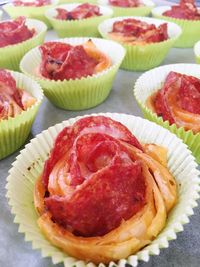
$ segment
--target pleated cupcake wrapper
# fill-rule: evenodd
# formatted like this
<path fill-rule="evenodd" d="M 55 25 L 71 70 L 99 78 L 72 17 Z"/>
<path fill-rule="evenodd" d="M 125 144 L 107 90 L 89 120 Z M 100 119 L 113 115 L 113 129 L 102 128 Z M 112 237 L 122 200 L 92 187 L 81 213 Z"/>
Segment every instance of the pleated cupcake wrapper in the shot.
<path fill-rule="evenodd" d="M 19 70 L 19 65 L 20 61 L 25 54 L 30 50 L 35 47 L 43 43 L 47 29 L 46 25 L 42 22 L 37 20 L 31 19 L 26 19 L 26 24 L 30 30 L 31 29 L 33 28 L 36 30 L 36 34 L 31 38 L 27 40 L 20 43 L 0 48 L 0 68 L 5 68 L 13 70 Z"/>
<path fill-rule="evenodd" d="M 153 17 L 166 20 L 166 21 L 173 22 L 180 26 L 182 29 L 182 33 L 181 35 L 176 42 L 175 41 L 174 47 L 186 48 L 191 47 L 199 40 L 200 40 L 200 20 L 191 20 L 181 19 L 171 18 L 167 16 L 162 15 L 164 12 L 170 9 L 171 8 L 167 6 L 163 6 L 161 7 L 157 7 L 152 10 L 152 13 Z"/>
<path fill-rule="evenodd" d="M 100 39 L 96 38 L 91 38 L 94 43 L 97 47 L 99 49 L 111 58 L 112 62 L 112 66 L 109 68 L 97 74 L 79 79 L 72 80 L 56 81 L 51 80 L 39 77 L 35 74 L 35 70 L 40 65 L 41 57 L 38 47 L 34 49 L 25 55 L 20 64 L 21 71 L 30 76 L 38 81 L 44 90 L 45 94 L 52 103 L 56 106 L 64 109 L 73 110 L 81 110 L 90 108 L 95 106 L 103 102 L 109 94 L 112 87 L 112 83 L 114 78 L 123 59 L 125 54 L 124 48 L 120 45 L 114 42 Z M 64 38 L 56 41 L 68 43 L 72 45 L 76 45 L 85 43 L 89 38 Z"/>
<path fill-rule="evenodd" d="M 30 132 L 32 124 L 37 113 L 39 107 L 41 103 L 43 97 L 43 93 L 41 88 L 38 83 L 29 78 L 22 74 L 17 72 L 10 72 L 15 79 L 17 83 L 17 87 L 25 90 L 31 93 L 37 100 L 37 102 L 29 108 L 13 118 L 8 118 L 10 119 L 0 121 L 0 160 L 11 154 L 24 144 Z"/>
<path fill-rule="evenodd" d="M 170 213 L 165 227 L 155 240 L 149 245 L 134 255 L 115 263 L 112 262 L 106 266 L 114 266 L 125 267 L 127 263 L 133 266 L 137 266 L 139 260 L 148 261 L 151 255 L 159 255 L 160 249 L 168 247 L 170 240 L 176 239 L 176 233 L 183 230 L 183 225 L 189 222 L 189 216 L 193 214 L 193 208 L 197 206 L 196 200 L 199 198 L 200 183 L 199 172 L 197 166 L 191 153 L 187 148 L 185 144 L 173 134 L 156 124 L 140 118 L 124 114 L 107 113 L 101 114 L 110 117 L 126 125 L 135 136 L 142 142 L 158 144 L 168 148 L 168 167 L 171 173 L 175 176 L 178 187 L 178 201 L 176 205 Z M 33 199 L 33 195 L 34 183 L 42 171 L 44 164 L 53 145 L 54 140 L 60 131 L 65 127 L 71 125 L 81 117 L 77 117 L 56 125 L 44 131 L 31 141 L 20 154 L 15 161 L 7 179 L 7 195 L 12 212 L 15 216 L 14 222 L 19 224 L 19 232 L 25 233 L 25 241 L 32 241 L 32 247 L 35 249 L 40 249 L 43 257 L 51 257 L 54 264 L 63 262 L 65 267 L 79 266 L 84 267 L 95 267 L 97 265 L 79 260 L 71 257 L 52 245 L 41 233 L 37 225 L 37 216 L 34 208 Z M 98 267 L 106 267 L 102 262 Z"/>
<path fill-rule="evenodd" d="M 182 33 L 180 28 L 177 24 L 167 22 L 168 25 L 169 39 L 165 41 L 154 43 L 142 45 L 133 45 L 121 43 L 126 50 L 126 55 L 121 65 L 121 68 L 129 70 L 140 71 L 148 70 L 161 64 L 164 59 L 178 37 Z M 139 17 L 117 17 L 115 18 L 109 19 L 101 23 L 98 28 L 100 33 L 103 37 L 107 39 L 111 39 L 111 37 L 107 34 L 112 31 L 112 26 L 115 21 L 123 20 L 126 18 L 134 18 L 148 23 L 152 23 L 157 26 L 161 24 L 166 22 L 166 21 L 151 18 Z"/>
<path fill-rule="evenodd" d="M 200 64 L 200 41 L 198 41 L 194 46 L 194 50 L 195 60 L 197 64 Z"/>
<path fill-rule="evenodd" d="M 57 33 L 59 37 L 63 38 L 64 37 L 85 37 L 83 36 L 99 37 L 100 35 L 98 31 L 98 25 L 103 21 L 111 17 L 113 13 L 112 9 L 108 7 L 103 6 L 99 6 L 100 10 L 101 16 L 96 16 L 84 19 L 78 20 L 64 20 L 56 19 L 55 17 L 57 14 L 56 8 L 63 8 L 69 11 L 73 9 L 79 5 L 81 5 L 81 3 L 76 3 L 71 4 L 63 5 L 54 8 L 47 10 L 45 14 L 54 29 Z"/>
<path fill-rule="evenodd" d="M 46 10 L 47 10 L 53 6 L 57 5 L 59 1 L 60 0 L 52 0 L 52 4 L 50 5 L 41 6 L 39 7 L 15 6 L 11 3 L 4 5 L 3 8 L 8 14 L 12 19 L 14 19 L 20 16 L 24 16 L 30 18 L 37 19 L 44 22 L 47 26 L 49 28 L 51 28 L 51 25 L 48 20 L 45 16 L 44 14 Z"/>
<path fill-rule="evenodd" d="M 145 102 L 148 97 L 154 92 L 159 89 L 160 89 L 167 75 L 170 71 L 174 71 L 194 76 L 200 78 L 200 66 L 193 64 L 176 64 L 170 65 L 163 66 L 147 72 L 140 76 L 135 85 L 134 90 L 134 95 L 139 105 L 142 110 L 145 117 L 146 118 L 166 128 L 175 134 L 184 141 L 192 152 L 192 153 L 198 163 L 200 163 L 200 133 L 195 134 L 191 131 L 185 131 L 182 127 L 178 128 L 175 124 L 169 125 L 168 121 L 163 121 L 162 117 L 159 117 L 148 108 L 146 107 Z"/>
<path fill-rule="evenodd" d="M 0 21 L 2 18 L 3 12 L 0 10 Z"/>
<path fill-rule="evenodd" d="M 102 5 L 106 5 L 112 8 L 114 13 L 113 16 L 113 17 L 124 16 L 148 16 L 151 12 L 152 8 L 156 5 L 150 0 L 146 0 L 140 1 L 144 4 L 143 6 L 135 7 L 120 7 L 109 5 L 109 1 L 107 0 L 98 0 L 98 3 Z"/>

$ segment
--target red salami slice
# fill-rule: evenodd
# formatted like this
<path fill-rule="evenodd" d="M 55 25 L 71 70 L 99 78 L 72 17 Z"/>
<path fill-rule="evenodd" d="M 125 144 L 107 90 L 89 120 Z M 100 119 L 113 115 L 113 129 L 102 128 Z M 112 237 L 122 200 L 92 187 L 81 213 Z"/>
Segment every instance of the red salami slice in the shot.
<path fill-rule="evenodd" d="M 11 45 L 19 43 L 29 39 L 34 36 L 35 30 L 33 29 L 28 29 L 28 28 L 25 24 L 25 19 L 24 17 L 20 17 L 13 21 L 1 22 L 0 25 L 0 47 L 4 47 L 8 45 Z"/>
<path fill-rule="evenodd" d="M 167 23 L 162 24 L 158 27 L 157 27 L 153 24 L 146 23 L 136 19 L 132 19 L 128 18 L 130 19 L 125 19 L 121 21 L 117 21 L 113 24 L 113 28 L 111 33 L 119 33 L 124 37 L 135 37 L 139 41 L 148 42 L 146 43 L 153 42 L 160 42 L 165 40 L 168 39 L 167 24 Z"/>
<path fill-rule="evenodd" d="M 172 6 L 171 9 L 163 13 L 163 15 L 176 18 L 183 19 L 196 20 L 200 19 L 200 15 L 197 8 L 195 4 L 195 1 L 191 0 L 187 1 L 188 0 L 181 0 L 179 4 L 179 5 Z"/>
<path fill-rule="evenodd" d="M 95 67 L 98 63 L 96 60 L 88 55 L 82 45 L 72 46 L 68 44 L 56 42 L 51 42 L 45 44 L 40 47 L 40 49 L 42 56 L 42 61 L 40 67 L 40 71 L 43 76 L 47 78 L 55 80 L 74 79 L 83 77 L 87 77 L 89 75 L 93 75 Z"/>
<path fill-rule="evenodd" d="M 101 16 L 100 9 L 97 5 L 87 4 L 89 3 L 85 3 L 80 5 L 79 5 L 71 11 L 68 11 L 64 9 L 60 8 L 58 8 L 56 9 L 58 13 L 56 17 L 57 19 L 68 20 L 77 20 L 84 19 L 95 16 Z"/>
<path fill-rule="evenodd" d="M 33 6 L 40 7 L 40 6 L 49 5 L 51 4 L 51 0 L 38 0 L 30 2 L 31 1 L 26 1 L 14 0 L 13 3 L 15 6 L 31 6 L 29 7 Z"/>
<path fill-rule="evenodd" d="M 143 5 L 139 0 L 109 0 L 109 4 L 113 6 L 124 7 L 137 7 Z"/>
<path fill-rule="evenodd" d="M 65 128 L 57 137 L 49 158 L 46 162 L 43 174 L 43 183 L 47 189 L 49 176 L 53 168 L 57 161 L 65 155 L 72 147 L 77 137 L 80 135 L 92 133 L 100 133 L 104 135 L 107 135 L 127 143 L 136 147 L 141 150 L 143 150 L 141 145 L 134 135 L 123 125 L 119 122 L 117 122 L 109 118 L 102 116 L 91 116 L 79 120 L 71 127 Z M 77 176 L 81 182 L 83 179 L 79 177 L 81 175 Z M 71 158 L 71 165 L 73 161 L 73 158 Z M 79 183 L 79 181 L 74 183 Z M 72 153 L 73 156 L 73 150 Z"/>
<path fill-rule="evenodd" d="M 52 215 L 52 219 L 77 235 L 86 236 L 100 236 L 105 234 L 118 227 L 123 220 L 127 220 L 140 210 L 145 205 L 145 182 L 141 172 L 141 167 L 139 161 L 131 164 L 115 165 L 96 173 L 92 178 L 88 180 L 78 189 L 77 189 L 70 199 L 56 196 L 46 198 L 45 202 L 46 206 Z"/>

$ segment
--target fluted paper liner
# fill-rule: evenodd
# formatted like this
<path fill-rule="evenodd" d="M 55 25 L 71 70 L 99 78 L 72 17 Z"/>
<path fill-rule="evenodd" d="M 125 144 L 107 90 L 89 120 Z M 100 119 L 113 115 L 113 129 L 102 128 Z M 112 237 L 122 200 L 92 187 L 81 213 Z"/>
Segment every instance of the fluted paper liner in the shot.
<path fill-rule="evenodd" d="M 23 89 L 31 93 L 37 100 L 37 102 L 25 111 L 12 118 L 5 120 L 0 120 L 0 160 L 5 157 L 9 155 L 15 151 L 24 144 L 30 132 L 32 124 L 37 113 L 39 107 L 41 103 L 43 97 L 43 93 L 41 88 L 38 83 L 27 77 L 23 74 L 16 72 L 11 71 L 11 75 L 15 78 L 18 88 Z"/>
<path fill-rule="evenodd" d="M 112 17 L 113 12 L 111 8 L 105 6 L 97 5 L 101 8 L 100 9 L 101 16 L 95 16 L 84 19 L 78 20 L 63 20 L 57 19 L 55 18 L 57 14 L 56 8 L 62 8 L 67 10 L 70 11 L 77 7 L 78 6 L 82 4 L 80 3 L 74 3 L 72 4 L 60 5 L 46 11 L 45 14 L 55 31 L 57 32 L 58 36 L 62 38 L 67 37 L 82 37 L 86 36 L 95 37 L 99 37 L 98 26 L 101 22 L 108 18 Z"/>
<path fill-rule="evenodd" d="M 152 9 L 155 5 L 153 1 L 149 0 L 145 0 L 141 1 L 143 5 L 138 7 L 121 7 L 109 5 L 109 1 L 107 0 L 98 0 L 98 2 L 99 4 L 108 6 L 112 8 L 114 13 L 113 15 L 114 17 L 123 16 L 148 16 L 151 12 Z"/>
<path fill-rule="evenodd" d="M 200 40 L 200 20 L 191 20 L 172 18 L 161 14 L 170 9 L 170 6 L 161 6 L 159 7 L 154 7 L 156 8 L 152 9 L 152 13 L 153 17 L 166 20 L 166 21 L 173 22 L 179 25 L 182 29 L 182 33 L 178 39 L 175 43 L 174 46 L 177 47 L 185 48 L 189 47 L 193 47 L 194 44 L 199 40 Z"/>
<path fill-rule="evenodd" d="M 100 50 L 110 57 L 112 64 L 109 68 L 103 71 L 91 76 L 84 77 L 80 79 L 71 80 L 56 81 L 47 79 L 40 77 L 35 74 L 35 69 L 37 69 L 40 64 L 41 60 L 41 55 L 38 47 L 30 51 L 25 55 L 20 64 L 21 71 L 37 80 L 40 84 L 44 90 L 45 94 L 52 103 L 58 107 L 65 109 L 74 110 L 81 110 L 90 108 L 95 106 L 99 104 L 104 101 L 109 94 L 112 87 L 113 80 L 123 59 L 125 54 L 125 50 L 122 46 L 115 42 L 105 40 L 96 38 L 91 38 L 94 43 L 97 47 Z M 76 45 L 85 43 L 89 38 L 64 38 L 56 41 L 68 43 L 72 45 Z"/>
<path fill-rule="evenodd" d="M 114 266 L 125 267 L 127 263 L 133 266 L 137 266 L 139 260 L 148 261 L 151 255 L 158 255 L 161 249 L 169 246 L 168 241 L 176 238 L 176 233 L 183 230 L 183 225 L 189 222 L 189 216 L 193 214 L 193 208 L 197 206 L 196 200 L 199 198 L 200 183 L 199 172 L 197 166 L 191 153 L 187 148 L 185 144 L 172 133 L 156 124 L 135 116 L 123 114 L 110 113 L 100 114 L 108 116 L 115 120 L 119 121 L 128 127 L 133 134 L 142 142 L 155 143 L 164 146 L 168 148 L 168 168 L 175 177 L 178 185 L 178 201 L 176 205 L 170 213 L 165 227 L 162 231 L 152 243 L 134 255 L 130 256 L 126 259 L 122 259 L 114 265 L 112 261 L 108 266 Z M 65 267 L 79 266 L 84 267 L 98 266 L 94 264 L 84 262 L 69 256 L 51 244 L 41 233 L 37 224 L 37 217 L 33 202 L 33 195 L 34 183 L 42 171 L 44 164 L 53 145 L 54 140 L 63 127 L 71 125 L 81 117 L 77 117 L 56 125 L 44 131 L 31 141 L 20 154 L 15 161 L 7 179 L 7 195 L 12 212 L 15 216 L 14 222 L 19 224 L 19 232 L 25 233 L 25 241 L 32 241 L 32 248 L 41 250 L 43 257 L 51 257 L 54 263 L 64 262 Z M 98 267 L 106 267 L 101 262 Z"/>
<path fill-rule="evenodd" d="M 161 88 L 161 86 L 169 72 L 174 71 L 188 75 L 191 75 L 200 78 L 200 66 L 193 64 L 173 64 L 159 67 L 149 71 L 140 76 L 135 85 L 134 90 L 134 95 L 139 105 L 142 110 L 145 117 L 150 120 L 153 121 L 169 130 L 174 133 L 186 143 L 196 159 L 197 162 L 200 163 L 200 133 L 195 134 L 191 131 L 185 131 L 182 127 L 178 128 L 175 124 L 171 125 L 170 126 L 168 121 L 163 121 L 162 117 L 159 117 L 148 108 L 145 106 L 145 102 L 148 97 L 154 92 Z"/>
<path fill-rule="evenodd" d="M 30 30 L 34 28 L 36 31 L 35 35 L 31 38 L 20 43 L 10 45 L 0 48 L 0 68 L 5 68 L 13 70 L 19 70 L 19 65 L 20 61 L 25 54 L 31 49 L 43 43 L 47 29 L 46 25 L 42 22 L 37 20 L 31 19 L 26 19 L 26 24 Z"/>
<path fill-rule="evenodd" d="M 194 46 L 194 50 L 195 60 L 197 64 L 200 64 L 200 41 L 198 41 Z"/>
<path fill-rule="evenodd" d="M 140 71 L 148 70 L 161 64 L 165 58 L 170 49 L 181 33 L 181 28 L 177 25 L 175 23 L 167 22 L 168 26 L 168 31 L 169 39 L 161 42 L 153 43 L 142 45 L 133 45 L 129 44 L 121 43 L 126 50 L 126 55 L 121 66 L 121 68 L 129 70 Z M 107 39 L 111 39 L 111 37 L 107 34 L 112 31 L 112 27 L 114 22 L 123 20 L 127 18 L 133 18 L 149 23 L 151 23 L 157 26 L 166 22 L 167 21 L 152 18 L 142 17 L 128 17 L 119 17 L 113 18 L 106 20 L 100 24 L 98 28 L 100 33 L 103 37 Z"/>
<path fill-rule="evenodd" d="M 2 18 L 3 13 L 1 9 L 0 11 L 0 21 Z"/>
<path fill-rule="evenodd" d="M 47 10 L 53 6 L 57 5 L 59 1 L 57 0 L 51 0 L 51 5 L 46 5 L 37 7 L 31 6 L 15 6 L 11 3 L 9 3 L 3 6 L 3 8 L 8 14 L 12 19 L 14 19 L 20 16 L 24 16 L 29 18 L 36 19 L 42 21 L 46 24 L 48 28 L 51 28 L 51 25 L 48 20 L 45 16 L 44 14 L 46 10 Z"/>

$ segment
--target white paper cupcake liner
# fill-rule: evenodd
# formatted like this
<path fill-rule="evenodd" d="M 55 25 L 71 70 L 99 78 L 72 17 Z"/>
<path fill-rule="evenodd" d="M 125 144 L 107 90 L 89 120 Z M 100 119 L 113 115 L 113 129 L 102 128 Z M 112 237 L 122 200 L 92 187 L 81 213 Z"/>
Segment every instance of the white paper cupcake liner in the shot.
<path fill-rule="evenodd" d="M 26 25 L 27 25 L 29 29 L 35 29 L 36 33 L 33 37 L 20 43 L 10 45 L 0 48 L 0 68 L 5 68 L 13 70 L 19 70 L 19 65 L 20 61 L 25 54 L 30 50 L 35 47 L 43 43 L 47 29 L 47 27 L 43 22 L 33 19 L 26 19 Z"/>
<path fill-rule="evenodd" d="M 149 245 L 137 253 L 125 259 L 121 259 L 118 263 L 111 262 L 108 266 L 114 266 L 125 267 L 127 263 L 133 266 L 137 266 L 139 260 L 148 261 L 151 255 L 159 255 L 161 249 L 167 247 L 170 240 L 176 239 L 176 233 L 183 230 L 183 225 L 189 222 L 189 216 L 193 214 L 193 208 L 197 206 L 196 200 L 199 198 L 200 182 L 199 172 L 197 166 L 191 153 L 186 146 L 181 140 L 167 130 L 153 123 L 138 117 L 135 117 L 131 115 L 111 113 L 92 115 L 105 115 L 126 125 L 133 134 L 142 142 L 158 144 L 168 148 L 168 167 L 170 171 L 175 177 L 178 187 L 178 201 L 176 205 L 170 213 L 165 227 L 156 239 Z M 55 139 L 59 132 L 65 127 L 71 125 L 82 117 L 76 117 L 56 125 L 44 131 L 31 141 L 20 154 L 15 161 L 7 179 L 7 195 L 12 212 L 15 216 L 14 222 L 19 224 L 19 232 L 25 233 L 25 240 L 32 241 L 33 248 L 41 249 L 43 257 L 51 257 L 54 263 L 64 262 L 65 267 L 73 266 L 90 267 L 95 267 L 95 264 L 89 263 L 70 257 L 54 246 L 42 235 L 36 222 L 37 218 L 33 202 L 33 195 L 34 183 L 42 171 L 44 164 L 53 145 Z M 101 262 L 98 267 L 106 267 Z"/>
<path fill-rule="evenodd" d="M 194 52 L 196 63 L 200 64 L 200 41 L 198 41 L 194 46 Z"/>
<path fill-rule="evenodd" d="M 43 93 L 41 88 L 38 83 L 24 75 L 20 73 L 11 71 L 11 75 L 15 78 L 16 82 L 18 88 L 23 89 L 29 92 L 33 96 L 37 99 L 36 103 L 29 108 L 25 111 L 23 111 L 15 117 L 9 118 L 5 120 L 0 120 L 0 160 L 4 158 L 12 153 L 18 149 L 24 143 L 28 136 L 30 132 L 32 124 L 37 113 L 39 107 L 42 101 Z"/>
<path fill-rule="evenodd" d="M 167 16 L 163 15 L 164 12 L 169 10 L 172 8 L 169 6 L 161 6 L 153 8 L 152 11 L 151 10 L 153 17 L 163 19 L 168 21 L 173 22 L 179 25 L 182 29 L 182 33 L 176 42 L 174 46 L 177 47 L 187 48 L 188 47 L 193 47 L 194 44 L 199 40 L 200 40 L 200 20 L 191 20 L 174 18 Z"/>
<path fill-rule="evenodd" d="M 40 64 L 41 60 L 41 55 L 38 47 L 30 51 L 25 55 L 20 64 L 20 68 L 22 72 L 37 80 L 40 84 L 44 90 L 45 94 L 52 103 L 58 107 L 66 109 L 74 110 L 78 110 L 87 109 L 97 105 L 103 102 L 106 98 L 110 92 L 112 85 L 113 80 L 124 57 L 125 51 L 123 47 L 116 42 L 104 40 L 99 38 L 67 38 L 63 39 L 55 40 L 56 41 L 68 43 L 74 45 L 82 44 L 91 39 L 100 51 L 101 51 L 111 58 L 112 66 L 108 68 L 103 71 L 88 77 L 84 77 L 80 79 L 71 80 L 56 81 L 43 78 L 38 76 L 35 71 Z"/>
<path fill-rule="evenodd" d="M 174 133 L 186 143 L 196 159 L 199 164 L 200 162 L 200 133 L 195 134 L 191 131 L 185 131 L 182 126 L 179 128 L 174 124 L 170 126 L 168 121 L 163 121 L 162 117 L 159 117 L 148 108 L 146 107 L 145 102 L 150 95 L 154 92 L 161 88 L 163 82 L 170 71 L 174 71 L 188 75 L 194 76 L 200 79 L 200 66 L 193 64 L 173 64 L 171 65 L 167 65 L 156 68 L 145 73 L 139 77 L 135 84 L 134 91 L 134 95 L 146 118 L 159 124 Z"/>
<path fill-rule="evenodd" d="M 86 36 L 95 37 L 99 37 L 98 26 L 101 22 L 108 18 L 112 17 L 113 13 L 112 9 L 108 7 L 100 5 L 98 5 L 100 9 L 101 16 L 95 16 L 84 19 L 78 20 L 64 20 L 56 19 L 57 12 L 56 9 L 58 8 L 62 8 L 68 11 L 70 11 L 77 7 L 78 6 L 82 4 L 80 3 L 74 3 L 70 4 L 60 5 L 50 9 L 45 12 L 45 15 L 58 35 L 58 36 L 62 38 L 67 37 L 82 37 Z"/>
<path fill-rule="evenodd" d="M 0 21 L 2 19 L 3 13 L 1 9 L 0 12 Z"/>
<path fill-rule="evenodd" d="M 24 16 L 30 18 L 36 19 L 44 22 L 48 27 L 49 28 L 51 28 L 51 26 L 48 20 L 45 16 L 44 14 L 46 10 L 47 10 L 53 6 L 57 5 L 59 2 L 59 0 L 51 0 L 51 4 L 37 7 L 31 6 L 15 6 L 11 3 L 6 4 L 3 8 L 8 14 L 12 19 L 14 19 L 20 16 Z"/>
<path fill-rule="evenodd" d="M 165 41 L 153 43 L 142 45 L 134 45 L 128 44 L 121 42 L 121 43 L 126 50 L 126 55 L 122 64 L 121 68 L 130 70 L 139 71 L 147 70 L 160 65 L 166 56 L 170 49 L 181 33 L 181 28 L 177 25 L 175 23 L 169 22 L 162 20 L 153 18 L 128 16 L 126 17 L 117 17 L 105 20 L 98 27 L 99 31 L 103 38 L 112 39 L 112 37 L 108 35 L 112 30 L 113 24 L 117 21 L 121 21 L 128 18 L 132 18 L 159 26 L 160 24 L 167 23 L 168 25 L 168 32 L 169 38 Z"/>
<path fill-rule="evenodd" d="M 141 1 L 143 5 L 138 7 L 122 7 L 114 6 L 110 5 L 108 0 L 98 0 L 98 3 L 101 5 L 105 5 L 110 7 L 113 9 L 114 15 L 113 15 L 114 17 L 123 16 L 148 16 L 150 13 L 152 9 L 155 5 L 153 1 L 149 0 L 143 0 Z"/>

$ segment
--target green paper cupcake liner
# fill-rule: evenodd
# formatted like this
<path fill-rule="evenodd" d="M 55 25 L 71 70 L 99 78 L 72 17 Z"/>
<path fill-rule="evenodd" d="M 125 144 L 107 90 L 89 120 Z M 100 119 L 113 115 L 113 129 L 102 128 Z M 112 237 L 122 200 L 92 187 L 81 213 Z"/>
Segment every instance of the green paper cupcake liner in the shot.
<path fill-rule="evenodd" d="M 163 82 L 170 71 L 174 71 L 194 76 L 200 78 L 200 66 L 193 64 L 173 64 L 159 67 L 149 71 L 140 76 L 135 85 L 134 90 L 134 95 L 145 117 L 146 118 L 166 128 L 175 134 L 184 141 L 192 152 L 192 153 L 198 163 L 200 163 L 200 133 L 195 134 L 191 131 L 185 131 L 182 127 L 178 128 L 175 124 L 171 125 L 170 126 L 168 121 L 163 121 L 162 117 L 159 117 L 148 108 L 145 106 L 145 102 L 148 97 L 154 92 L 160 88 Z"/>
<path fill-rule="evenodd" d="M 165 41 L 154 43 L 142 45 L 133 45 L 121 43 L 126 50 L 126 55 L 122 63 L 121 68 L 129 70 L 140 71 L 148 70 L 161 64 L 165 58 L 170 49 L 181 33 L 181 28 L 174 23 L 167 22 L 168 26 L 168 30 L 169 38 Z M 111 39 L 108 33 L 112 31 L 113 22 L 123 20 L 127 18 L 133 18 L 138 19 L 145 22 L 155 24 L 157 27 L 161 24 L 166 23 L 166 21 L 151 18 L 139 17 L 118 17 L 106 20 L 99 25 L 99 31 L 102 36 L 107 39 Z"/>
<path fill-rule="evenodd" d="M 39 107 L 41 103 L 43 97 L 43 93 L 38 83 L 27 77 L 23 74 L 16 72 L 11 72 L 12 76 L 15 78 L 18 88 L 23 89 L 31 93 L 37 100 L 37 102 L 25 111 L 14 117 L 6 120 L 0 120 L 0 160 L 11 154 L 24 144 L 30 132 L 32 124 L 37 113 Z"/>
<path fill-rule="evenodd" d="M 194 47 L 194 50 L 195 60 L 197 64 L 200 64 L 200 41 L 196 43 Z"/>
<path fill-rule="evenodd" d="M 109 5 L 109 1 L 107 0 L 98 0 L 98 2 L 99 4 L 108 6 L 112 8 L 114 13 L 113 12 L 113 17 L 126 16 L 148 16 L 151 12 L 152 8 L 156 5 L 150 0 L 145 0 L 141 1 L 143 4 L 143 6 L 135 7 L 120 7 Z"/>
<path fill-rule="evenodd" d="M 38 7 L 22 6 L 15 6 L 11 3 L 4 5 L 3 8 L 8 14 L 12 19 L 14 19 L 20 16 L 24 16 L 29 18 L 36 19 L 42 21 L 46 24 L 48 28 L 51 28 L 51 25 L 48 20 L 45 16 L 44 14 L 46 10 L 47 10 L 53 6 L 54 6 L 58 4 L 58 0 L 51 0 L 52 4 Z"/>
<path fill-rule="evenodd" d="M 31 29 L 33 28 L 36 30 L 36 34 L 31 38 L 27 40 L 17 44 L 7 46 L 0 48 L 0 68 L 5 68 L 13 70 L 19 70 L 19 65 L 20 61 L 25 54 L 31 49 L 43 43 L 47 29 L 46 25 L 42 22 L 37 20 L 31 19 L 26 19 L 26 24 L 30 30 Z"/>
<path fill-rule="evenodd" d="M 138 265 L 138 261 L 141 260 L 146 262 L 150 260 L 150 255 L 159 255 L 161 249 L 169 246 L 169 241 L 177 238 L 176 232 L 183 231 L 183 225 L 189 222 L 189 216 L 193 214 L 193 208 L 197 206 L 196 200 L 199 198 L 200 182 L 199 172 L 197 166 L 191 153 L 178 137 L 156 124 L 140 118 L 124 114 L 108 113 L 102 114 L 92 114 L 95 115 L 102 115 L 107 116 L 122 123 L 127 126 L 132 133 L 142 142 L 151 143 L 155 143 L 168 148 L 168 167 L 170 171 L 174 176 L 177 182 L 178 188 L 178 201 L 176 205 L 170 213 L 167 220 L 166 226 L 150 245 L 147 246 L 134 255 L 129 256 L 127 259 L 122 259 L 117 263 L 112 262 L 105 266 L 102 262 L 97 266 L 102 267 L 124 266 L 129 265 L 135 267 Z M 14 222 L 19 224 L 19 229 L 18 231 L 25 234 L 25 240 L 32 242 L 33 249 L 41 249 L 42 257 L 51 257 L 54 264 L 63 262 L 65 267 L 94 267 L 98 265 L 87 263 L 74 258 L 66 254 L 61 250 L 53 246 L 42 234 L 37 224 L 37 216 L 33 202 L 33 197 L 34 183 L 42 171 L 44 164 L 53 145 L 55 139 L 59 132 L 65 127 L 71 125 L 81 117 L 77 117 L 56 125 L 44 131 L 31 141 L 20 154 L 15 161 L 7 179 L 7 196 L 11 210 L 15 217 Z"/>
<path fill-rule="evenodd" d="M 44 90 L 44 92 L 48 99 L 56 106 L 64 109 L 73 110 L 79 110 L 88 109 L 97 105 L 101 103 L 106 99 L 109 94 L 112 87 L 113 80 L 124 57 L 125 53 L 124 48 L 120 45 L 114 42 L 100 39 L 96 38 L 68 38 L 56 40 L 58 41 L 68 43 L 72 45 L 76 45 L 85 43 L 88 39 L 92 39 L 92 40 L 99 50 L 100 50 L 110 57 L 112 64 L 109 68 L 92 76 L 84 77 L 80 79 L 71 80 L 55 81 L 43 78 L 38 76 L 34 71 L 39 67 L 41 60 L 41 55 L 38 47 L 27 53 L 22 60 L 20 64 L 21 71 L 26 74 L 37 80 L 40 84 Z"/>
<path fill-rule="evenodd" d="M 71 4 L 61 5 L 51 9 L 47 10 L 45 14 L 55 31 L 57 32 L 58 36 L 62 38 L 67 37 L 85 37 L 83 36 L 99 37 L 98 26 L 101 22 L 108 18 L 112 17 L 113 12 L 111 8 L 102 6 L 98 6 L 100 7 L 100 12 L 103 16 L 96 16 L 89 18 L 78 20 L 64 20 L 56 19 L 55 17 L 57 14 L 56 8 L 63 8 L 69 11 L 70 11 L 80 5 L 82 4 L 80 3 L 75 3 Z"/>
<path fill-rule="evenodd" d="M 170 7 L 168 6 L 162 6 L 160 7 L 154 7 L 156 8 L 152 9 L 152 13 L 153 17 L 166 20 L 166 21 L 173 22 L 179 25 L 182 29 L 182 33 L 174 45 L 176 47 L 184 48 L 193 47 L 194 44 L 199 40 L 200 40 L 200 20 L 191 20 L 181 19 L 171 18 L 167 16 L 161 15 L 166 11 L 170 9 Z"/>

